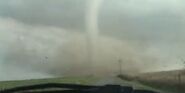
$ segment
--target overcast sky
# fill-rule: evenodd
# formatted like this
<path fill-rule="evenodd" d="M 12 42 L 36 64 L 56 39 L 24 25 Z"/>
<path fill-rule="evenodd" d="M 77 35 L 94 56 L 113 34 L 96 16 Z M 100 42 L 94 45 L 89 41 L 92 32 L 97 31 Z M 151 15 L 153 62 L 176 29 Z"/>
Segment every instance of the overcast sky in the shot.
<path fill-rule="evenodd" d="M 140 52 L 144 51 L 149 54 L 155 55 L 160 54 L 160 56 L 164 56 L 162 58 L 168 59 L 179 62 L 179 58 L 185 58 L 185 43 L 184 45 L 185 37 L 185 0 L 103 0 L 99 10 L 98 21 L 100 31 L 100 35 L 106 35 L 117 39 L 122 40 L 129 42 L 132 47 Z M 34 37 L 41 37 L 46 38 L 43 36 L 35 36 L 37 31 L 41 34 L 45 32 L 39 30 L 46 30 L 47 34 L 51 35 L 52 40 L 51 41 L 59 38 L 58 36 L 54 36 L 61 32 L 58 30 L 62 29 L 61 33 L 74 32 L 86 32 L 86 25 L 85 20 L 87 8 L 86 0 L 0 0 L 0 39 L 3 43 L 0 44 L 0 49 L 2 57 L 5 50 L 4 46 L 9 39 L 5 37 L 15 37 L 14 33 L 8 33 L 14 31 L 17 35 L 17 32 L 25 30 L 31 31 L 28 33 L 33 35 L 35 40 L 39 41 Z M 50 42 L 47 38 L 45 41 L 39 40 L 43 42 Z M 24 37 L 20 37 L 21 40 Z M 34 31 L 35 33 L 30 33 Z"/>
<path fill-rule="evenodd" d="M 111 0 L 107 0 L 102 3 L 100 10 L 99 21 L 100 27 L 102 31 L 100 32 L 107 32 L 105 33 L 116 35 L 120 37 L 127 37 L 132 39 L 136 36 L 140 36 L 144 38 L 158 40 L 172 39 L 174 40 L 178 39 L 179 41 L 183 40 L 184 26 L 184 14 L 183 12 L 185 8 L 184 5 L 185 2 L 182 0 Z M 85 31 L 85 12 L 87 8 L 84 0 L 27 0 L 0 0 L 0 17 L 9 17 L 17 20 L 22 22 L 26 24 L 39 24 L 44 25 L 55 26 L 64 28 L 69 29 L 74 29 L 80 31 Z"/>

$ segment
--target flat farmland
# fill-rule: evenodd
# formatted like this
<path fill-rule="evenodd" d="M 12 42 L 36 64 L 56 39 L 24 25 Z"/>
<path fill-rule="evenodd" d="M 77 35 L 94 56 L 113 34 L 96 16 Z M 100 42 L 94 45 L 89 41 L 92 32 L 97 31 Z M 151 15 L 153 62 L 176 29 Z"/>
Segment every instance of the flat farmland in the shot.
<path fill-rule="evenodd" d="M 173 71 L 165 71 L 157 72 L 147 73 L 141 74 L 135 77 L 135 81 L 136 80 L 144 84 L 160 89 L 167 91 L 169 93 L 185 93 L 185 70 L 177 70 Z"/>

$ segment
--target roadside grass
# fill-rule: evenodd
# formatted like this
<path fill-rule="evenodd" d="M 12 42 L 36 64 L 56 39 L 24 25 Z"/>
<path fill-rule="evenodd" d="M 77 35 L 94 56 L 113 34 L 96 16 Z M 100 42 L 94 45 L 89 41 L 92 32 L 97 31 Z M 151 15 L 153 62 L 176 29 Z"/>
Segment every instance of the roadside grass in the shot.
<path fill-rule="evenodd" d="M 16 87 L 30 85 L 38 84 L 49 83 L 67 83 L 72 84 L 70 83 L 75 84 L 73 83 L 78 84 L 85 84 L 83 85 L 95 84 L 93 83 L 100 81 L 98 80 L 102 80 L 102 78 L 100 78 L 89 76 L 86 76 L 82 77 L 65 77 L 55 78 L 39 79 L 23 80 L 7 81 L 0 81 L 0 90 L 2 89 L 6 89 Z M 139 89 L 145 89 L 150 90 L 157 91 L 161 93 L 184 93 L 184 92 L 177 91 L 179 90 L 173 87 L 175 86 L 173 86 L 169 87 L 169 86 L 162 84 L 158 84 L 160 83 L 153 82 L 134 80 L 134 78 L 130 78 L 129 76 L 118 76 L 118 77 L 123 80 L 119 82 L 123 82 L 127 87 L 128 84 L 128 86 L 132 85 L 134 87 L 132 88 Z M 170 91 L 165 91 L 168 90 Z M 162 89 L 162 92 L 161 91 Z"/>
<path fill-rule="evenodd" d="M 37 84 L 50 83 L 70 83 L 68 84 L 72 83 L 75 84 L 73 83 L 78 84 L 82 84 L 87 85 L 85 84 L 90 84 L 98 80 L 98 79 L 94 77 L 87 76 L 85 77 L 67 77 L 55 78 L 39 79 L 23 80 L 7 81 L 0 81 L 0 89 L 4 89 L 16 87 L 20 86 L 31 85 Z"/>
<path fill-rule="evenodd" d="M 183 68 L 182 70 L 178 70 L 166 71 L 157 72 L 145 73 L 133 76 L 123 75 L 118 76 L 119 78 L 128 80 L 140 83 L 140 84 L 148 86 L 158 90 L 160 90 L 165 93 L 185 93 L 185 71 Z"/>
<path fill-rule="evenodd" d="M 143 81 L 139 81 L 140 83 L 154 88 L 159 89 L 166 92 L 167 93 L 185 93 L 185 90 L 183 86 L 185 85 L 181 86 L 183 85 L 179 86 L 178 84 L 171 84 L 170 80 L 168 83 L 156 82 L 151 81 L 147 81 L 141 80 Z"/>

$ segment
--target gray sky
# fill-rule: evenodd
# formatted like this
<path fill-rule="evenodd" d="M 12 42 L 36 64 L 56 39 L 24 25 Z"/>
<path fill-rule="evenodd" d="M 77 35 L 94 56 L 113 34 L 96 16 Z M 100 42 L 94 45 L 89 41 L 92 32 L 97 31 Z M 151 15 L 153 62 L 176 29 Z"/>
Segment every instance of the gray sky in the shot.
<path fill-rule="evenodd" d="M 183 12 L 185 8 L 184 5 L 185 1 L 181 0 L 138 0 L 140 1 L 135 0 L 107 0 L 102 3 L 99 18 L 99 24 L 102 31 L 100 32 L 114 35 L 117 37 L 124 37 L 132 39 L 138 39 L 137 36 L 141 38 L 148 38 L 155 41 L 155 40 L 160 41 L 168 39 L 172 39 L 176 41 L 175 39 L 183 40 L 182 36 L 184 31 L 184 14 Z M 10 17 L 17 20 L 25 23 L 26 24 L 38 24 L 45 25 L 54 26 L 81 31 L 85 31 L 85 13 L 86 9 L 85 0 L 27 0 L 0 0 L 0 17 Z"/>
<path fill-rule="evenodd" d="M 113 47 L 118 47 L 123 46 L 125 41 L 127 48 L 133 48 L 128 50 L 131 51 L 135 51 L 133 54 L 139 56 L 130 59 L 134 60 L 138 58 L 141 62 L 144 59 L 153 62 L 153 59 L 159 63 L 166 63 L 164 64 L 173 63 L 166 66 L 173 69 L 177 68 L 181 68 L 182 64 L 179 58 L 185 58 L 185 43 L 184 45 L 185 37 L 185 18 L 184 14 L 185 6 L 185 0 L 104 0 L 100 7 L 98 19 L 99 22 L 100 36 L 108 36 L 106 37 L 102 37 L 100 41 L 104 44 L 108 46 L 101 55 L 107 51 L 114 54 L 117 50 L 111 48 L 111 44 L 116 45 Z M 53 47 L 59 48 L 59 46 L 63 46 L 63 42 L 68 42 L 65 47 L 70 50 L 71 55 L 75 56 L 75 51 L 80 52 L 84 50 L 78 51 L 74 49 L 74 52 L 71 52 L 71 46 L 74 46 L 73 43 L 76 44 L 75 40 L 80 40 L 77 42 L 81 42 L 78 47 L 84 44 L 83 36 L 74 33 L 78 33 L 85 32 L 86 29 L 85 16 L 87 9 L 86 0 L 0 0 L 0 39 L 1 63 L 5 63 L 6 58 L 9 58 L 10 55 L 8 54 L 11 49 L 15 54 L 20 54 L 20 56 L 24 54 L 18 53 L 22 50 L 19 48 L 15 49 L 11 47 L 9 50 L 7 46 L 15 44 L 14 40 L 20 40 L 30 41 L 23 44 L 24 47 L 27 52 L 29 51 L 28 59 L 30 58 L 30 63 L 33 62 L 32 65 L 35 66 L 35 60 L 31 60 L 33 58 L 38 58 L 37 61 L 44 60 L 39 57 L 46 58 L 41 56 L 48 53 L 50 56 L 56 58 L 51 54 L 55 54 L 58 50 L 53 50 Z M 128 53 L 132 54 L 125 48 L 120 54 Z M 36 71 L 30 75 L 35 74 L 40 78 L 40 74 Z M 6 79 L 6 75 L 2 78 L 3 75 L 0 74 L 0 79 Z M 25 73 L 16 68 L 18 73 Z M 29 69 L 28 72 L 32 72 L 33 68 Z M 113 38 L 111 39 L 103 40 L 108 37 Z M 67 61 L 73 61 L 75 60 L 70 60 L 63 58 Z M 15 57 L 16 61 L 20 61 L 19 59 Z M 27 59 L 21 59 L 21 61 L 25 61 Z M 47 73 L 43 75 L 51 76 Z M 7 71 L 11 73 L 12 69 Z M 110 41 L 109 45 L 106 40 Z M 5 69 L 8 67 L 3 65 Z M 106 57 L 102 57 L 106 59 L 108 55 Z M 105 59 L 99 59 L 101 61 Z M 62 51 L 66 49 L 61 49 Z M 12 56 L 10 58 L 14 59 Z M 54 60 L 57 62 L 59 60 Z M 35 51 L 31 51 L 35 49 Z"/>

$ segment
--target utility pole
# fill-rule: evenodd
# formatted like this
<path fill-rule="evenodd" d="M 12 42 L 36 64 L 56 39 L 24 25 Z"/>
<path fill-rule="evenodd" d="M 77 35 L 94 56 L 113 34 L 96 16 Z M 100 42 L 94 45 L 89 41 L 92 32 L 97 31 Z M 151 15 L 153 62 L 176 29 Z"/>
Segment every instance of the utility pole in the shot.
<path fill-rule="evenodd" d="M 119 74 L 122 75 L 122 60 L 120 59 L 118 60 L 119 68 Z"/>
<path fill-rule="evenodd" d="M 182 83 L 181 77 L 181 73 L 179 71 L 177 78 L 178 76 L 178 79 L 179 89 L 181 89 L 181 81 Z"/>

